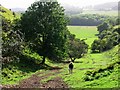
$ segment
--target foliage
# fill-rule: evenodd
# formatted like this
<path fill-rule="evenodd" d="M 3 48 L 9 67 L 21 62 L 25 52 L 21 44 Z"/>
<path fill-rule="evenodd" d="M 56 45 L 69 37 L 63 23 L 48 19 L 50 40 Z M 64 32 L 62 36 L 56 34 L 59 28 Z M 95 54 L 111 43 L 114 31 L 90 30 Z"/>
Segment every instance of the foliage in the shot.
<path fill-rule="evenodd" d="M 1 17 L 0 15 L 1 19 L 2 31 L 1 36 L 2 34 L 2 44 L 1 42 L 2 46 L 2 64 L 5 65 L 9 63 L 7 62 L 14 61 L 14 62 L 18 61 L 19 57 L 20 53 L 21 55 L 23 41 L 22 34 L 18 29 L 15 29 L 15 27 L 17 24 L 17 17 L 18 19 L 17 14 L 16 16 L 14 11 L 14 13 L 10 10 L 7 9 L 0 5 L 0 9 L 1 7 L 0 11 L 1 11 L 0 13 Z"/>
<path fill-rule="evenodd" d="M 113 20 L 117 18 L 115 17 L 108 16 L 96 14 L 79 14 L 77 15 L 72 15 L 68 16 L 69 20 L 69 25 L 80 26 L 96 26 L 100 24 L 102 24 L 102 22 L 103 22 L 109 19 L 109 20 Z"/>
<path fill-rule="evenodd" d="M 21 32 L 18 30 L 14 30 L 15 21 L 13 25 L 13 23 L 11 23 L 11 21 L 4 18 L 2 18 L 2 41 L 3 39 L 2 48 L 2 61 L 3 63 L 1 64 L 6 64 L 11 61 L 13 61 L 14 59 L 18 59 L 19 56 L 22 52 L 22 48 L 23 40 Z M 14 61 L 18 61 L 16 60 Z"/>
<path fill-rule="evenodd" d="M 119 28 L 118 26 L 117 29 L 115 25 L 114 27 L 115 23 L 113 23 L 109 20 L 108 22 L 104 22 L 104 23 L 99 25 L 98 28 L 99 33 L 98 37 L 99 39 L 98 40 L 94 40 L 94 41 L 91 46 L 92 53 L 93 52 L 102 52 L 110 49 L 114 46 L 119 44 L 120 43 L 120 39 Z"/>
<path fill-rule="evenodd" d="M 8 10 L 9 9 L 2 7 L 4 6 L 0 6 L 0 15 L 6 19 L 9 20 L 13 20 L 14 19 L 14 15 L 13 15 L 12 11 Z"/>
<path fill-rule="evenodd" d="M 97 34 L 98 36 L 98 32 L 96 26 L 68 26 L 68 28 L 71 33 L 76 35 L 76 38 L 79 38 L 84 40 L 89 46 L 90 47 L 93 41 L 98 38 Z"/>
<path fill-rule="evenodd" d="M 92 81 L 96 79 L 97 79 L 108 76 L 109 75 L 113 72 L 116 67 L 118 67 L 118 63 L 116 62 L 108 65 L 104 68 L 100 68 L 96 70 L 92 71 L 88 71 L 86 72 L 84 77 L 83 78 L 84 81 Z"/>
<path fill-rule="evenodd" d="M 77 58 L 82 58 L 80 57 L 84 56 L 85 53 L 87 53 L 88 47 L 88 45 L 83 41 L 85 40 L 81 40 L 77 38 L 76 39 L 74 34 L 70 34 L 69 36 L 68 45 L 68 55 L 71 59 L 71 61 L 75 62 L 73 61 Z"/>
<path fill-rule="evenodd" d="M 71 75 L 68 74 L 67 69 L 67 65 L 66 68 L 61 72 L 63 72 L 62 77 L 67 84 L 72 88 L 94 88 L 92 89 L 97 88 L 111 88 L 116 87 L 117 89 L 118 85 L 118 65 L 120 66 L 118 63 L 117 65 L 118 57 L 118 52 L 117 54 L 118 49 L 118 45 L 116 46 L 112 49 L 108 51 L 106 51 L 102 53 L 90 53 L 89 55 L 89 53 L 83 57 L 79 59 L 76 59 L 75 63 L 74 64 L 75 68 L 73 70 L 73 74 Z M 109 67 L 112 67 L 110 66 L 114 66 L 114 69 L 109 69 Z M 89 81 L 85 81 L 85 78 L 88 78 Z M 91 75 L 87 75 L 87 72 L 91 73 L 89 74 Z M 95 74 L 95 76 L 91 76 L 93 75 Z M 93 62 L 94 60 L 94 64 Z"/>
<path fill-rule="evenodd" d="M 3 77 L 2 82 L 3 86 L 5 84 L 15 84 L 23 79 L 27 78 L 34 74 L 38 74 L 36 75 L 41 76 L 49 75 L 50 76 L 42 79 L 43 82 L 47 82 L 49 80 L 53 80 L 54 77 L 51 76 L 59 77 L 63 78 L 63 79 L 67 85 L 71 88 L 94 88 L 109 88 L 118 87 L 118 69 L 117 64 L 115 67 L 114 65 L 114 70 L 111 72 L 110 72 L 110 75 L 106 73 L 109 73 L 109 72 L 105 72 L 109 70 L 104 70 L 103 75 L 107 74 L 106 75 L 108 76 L 101 77 L 99 73 L 98 76 L 100 76 L 100 78 L 92 80 L 93 81 L 84 81 L 83 78 L 85 74 L 87 71 L 94 72 L 94 68 L 97 72 L 97 70 L 106 68 L 106 65 L 112 64 L 114 61 L 118 60 L 118 55 L 119 55 L 117 51 L 118 51 L 118 45 L 114 48 L 108 51 L 101 53 L 93 54 L 95 53 L 89 53 L 83 57 L 79 59 L 76 59 L 75 64 L 74 62 L 75 69 L 74 67 L 73 73 L 72 75 L 68 74 L 68 64 L 60 63 L 52 63 L 52 65 L 49 61 L 47 62 L 46 63 L 51 66 L 57 65 L 55 66 L 60 66 L 64 67 L 60 70 L 59 74 L 58 72 L 56 73 L 51 72 L 51 70 L 41 69 L 41 65 L 36 66 L 36 65 L 31 66 L 31 63 L 30 66 L 29 64 L 30 68 L 28 68 L 28 64 L 27 61 L 24 65 L 23 63 L 15 65 L 17 66 L 14 70 L 14 66 L 10 67 L 7 67 L 3 70 L 2 71 L 3 73 L 7 73 L 7 76 L 5 77 L 1 76 Z M 85 32 L 86 34 L 84 35 L 88 36 L 86 38 L 91 41 L 91 38 L 95 38 L 96 38 L 95 33 L 96 35 L 97 31 L 96 29 L 91 29 L 87 27 L 75 30 L 79 27 L 74 27 L 72 26 L 70 31 L 73 33 L 76 33 L 77 38 L 78 37 L 83 37 L 81 36 L 85 34 L 83 32 L 79 32 L 82 31 L 84 28 L 84 30 L 89 32 Z M 32 57 L 38 57 L 37 55 L 33 54 L 33 52 L 29 52 L 29 50 L 26 50 L 26 54 L 27 53 Z M 39 68 L 37 70 L 37 72 L 35 68 Z M 91 35 L 92 32 L 94 35 Z M 91 37 L 90 39 L 88 37 Z M 27 59 L 25 58 L 24 58 L 25 60 Z M 8 68 L 10 69 L 8 70 L 7 68 Z M 94 61 L 95 63 L 92 62 Z M 29 54 L 31 53 L 31 55 Z M 97 75 L 97 73 L 95 74 Z M 91 31 L 91 34 L 90 32 Z M 51 74 L 52 73 L 54 74 Z"/>
<path fill-rule="evenodd" d="M 100 34 L 103 30 L 107 30 L 110 29 L 110 26 L 108 22 L 103 22 L 102 24 L 98 25 L 98 27 L 97 27 Z"/>
<path fill-rule="evenodd" d="M 67 38 L 66 33 L 67 35 L 67 26 L 66 28 L 67 23 L 65 19 L 64 11 L 63 7 L 62 7 L 57 3 L 59 2 L 45 2 L 37 1 L 32 4 L 23 15 L 21 18 L 21 32 L 24 33 L 25 39 L 31 49 L 36 52 L 41 56 L 43 56 L 43 60 L 42 63 L 44 63 L 46 57 L 52 60 L 54 59 L 55 60 L 62 59 L 65 55 L 65 50 L 66 46 L 65 46 Z"/>

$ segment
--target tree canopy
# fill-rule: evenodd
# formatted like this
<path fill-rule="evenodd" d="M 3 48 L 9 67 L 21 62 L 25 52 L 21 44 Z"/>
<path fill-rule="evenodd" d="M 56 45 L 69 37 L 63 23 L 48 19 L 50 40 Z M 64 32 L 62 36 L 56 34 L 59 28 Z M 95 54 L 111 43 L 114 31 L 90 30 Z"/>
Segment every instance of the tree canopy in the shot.
<path fill-rule="evenodd" d="M 98 39 L 93 41 L 92 45 L 91 46 L 92 52 L 102 52 L 110 49 L 114 46 L 119 44 L 120 42 L 120 36 L 119 29 L 120 31 L 119 27 L 114 26 L 117 25 L 116 21 L 115 21 L 111 23 L 111 21 L 106 21 L 104 22 L 98 26 L 99 36 L 98 34 Z"/>
<path fill-rule="evenodd" d="M 78 59 L 82 57 L 82 55 L 83 57 L 86 52 L 87 54 L 88 49 L 88 45 L 86 44 L 84 40 L 81 40 L 77 38 L 76 39 L 74 34 L 70 34 L 69 36 L 68 45 L 68 55 L 71 60 L 71 61 L 75 62 L 74 61 L 77 57 Z"/>
<path fill-rule="evenodd" d="M 67 37 L 66 32 L 67 34 L 67 24 L 64 13 L 64 8 L 60 6 L 61 5 L 57 3 L 59 2 L 52 2 L 52 0 L 49 2 L 44 2 L 38 1 L 33 3 L 27 10 L 23 15 L 21 18 L 21 32 L 24 34 L 26 42 L 28 42 L 31 49 L 36 52 L 41 56 L 43 56 L 43 60 L 42 63 L 45 63 L 45 59 L 46 57 L 53 60 L 53 57 L 56 61 L 57 60 L 63 57 L 65 54 L 66 45 Z"/>

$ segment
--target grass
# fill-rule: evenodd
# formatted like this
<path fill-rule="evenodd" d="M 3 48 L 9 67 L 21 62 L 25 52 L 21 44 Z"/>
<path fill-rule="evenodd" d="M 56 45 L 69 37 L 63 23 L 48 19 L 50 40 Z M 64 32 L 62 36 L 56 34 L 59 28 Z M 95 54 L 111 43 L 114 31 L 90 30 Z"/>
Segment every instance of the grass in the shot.
<path fill-rule="evenodd" d="M 115 57 L 111 56 L 113 57 L 111 58 L 110 59 L 111 55 L 110 53 L 117 50 L 118 46 L 115 47 L 115 48 L 107 52 L 102 53 L 98 54 L 93 54 L 87 55 L 80 59 L 75 60 L 78 61 L 82 61 L 82 63 L 74 63 L 74 69 L 73 74 L 70 75 L 69 73 L 68 75 L 66 71 L 68 71 L 67 69 L 67 65 L 66 67 L 63 71 L 64 74 L 62 78 L 63 78 L 66 83 L 68 83 L 69 86 L 73 88 L 81 88 L 79 87 L 84 88 L 107 88 L 118 87 L 118 71 L 117 66 L 118 68 L 117 63 L 115 68 L 114 68 L 115 70 L 110 73 L 111 74 L 104 77 L 101 76 L 104 75 L 106 72 L 104 71 L 109 71 L 107 70 L 103 71 L 105 72 L 99 73 L 98 73 L 100 78 L 98 79 L 96 79 L 92 81 L 84 81 L 84 79 L 83 79 L 86 74 L 87 71 L 92 71 L 90 72 L 98 71 L 100 69 L 108 67 L 106 66 L 112 64 L 117 61 L 117 55 L 113 56 Z M 92 58 L 95 62 L 94 64 L 92 60 Z M 109 57 L 107 56 L 109 53 Z M 113 59 L 114 57 L 114 61 Z"/>
<path fill-rule="evenodd" d="M 43 83 L 46 83 L 50 80 L 56 77 L 57 76 L 50 76 L 50 77 L 43 79 L 39 82 Z"/>
<path fill-rule="evenodd" d="M 0 11 L 1 9 L 0 14 L 1 16 L 10 21 L 13 21 L 15 19 L 20 18 L 20 14 L 16 13 L 15 12 L 15 16 L 14 16 L 12 11 L 2 6 L 0 6 Z M 0 16 L 0 18 L 1 18 L 1 17 Z"/>
<path fill-rule="evenodd" d="M 68 66 L 65 67 L 62 72 L 62 77 L 64 80 L 70 87 L 75 88 L 109 88 L 118 87 L 118 64 L 116 63 L 118 59 L 118 52 L 117 54 L 118 45 L 111 50 L 101 53 L 94 53 L 96 54 L 90 53 L 86 54 L 85 56 L 79 59 L 75 59 L 77 60 L 75 61 L 80 63 L 74 63 L 74 69 L 73 74 L 68 74 Z M 88 45 L 92 45 L 91 44 L 95 38 L 96 40 L 97 38 L 96 34 L 98 34 L 96 27 L 82 26 L 68 26 L 69 29 L 71 33 L 75 34 L 77 38 L 84 39 L 82 38 L 87 38 L 87 41 L 86 41 Z M 86 76 L 86 72 L 89 72 L 87 71 L 93 72 L 97 71 L 96 75 L 95 77 L 87 76 L 90 78 L 101 77 L 97 79 L 93 79 L 92 81 L 84 81 L 84 77 Z M 113 69 L 111 73 L 108 69 L 105 69 L 106 68 L 110 65 L 113 65 L 115 63 L 114 69 Z M 102 72 L 98 72 L 104 68 L 105 70 Z"/>
<path fill-rule="evenodd" d="M 42 59 L 37 53 L 33 52 L 31 52 L 31 50 L 27 48 L 23 51 L 24 53 L 24 55 L 28 56 L 26 57 L 21 58 L 21 62 L 17 63 L 11 63 L 6 66 L 4 66 L 3 70 L 2 68 L 2 73 L 1 78 L 2 76 L 2 80 L 1 84 L 4 85 L 10 85 L 19 84 L 19 80 L 20 81 L 24 79 L 29 78 L 31 75 L 39 72 L 40 74 L 40 72 L 42 73 L 37 76 L 43 76 L 49 73 L 50 73 L 50 71 L 53 67 L 57 67 L 58 65 L 61 66 L 64 64 L 60 63 L 54 63 L 49 61 L 51 60 L 46 59 L 46 64 L 42 65 L 40 63 Z M 43 82 L 47 81 L 48 80 L 50 79 L 47 79 L 47 80 L 43 80 Z"/>
<path fill-rule="evenodd" d="M 20 67 L 25 65 L 23 65 L 23 64 L 15 66 L 12 66 L 12 70 L 8 67 L 3 70 L 1 70 L 9 75 L 4 78 L 3 79 L 2 84 L 18 84 L 18 81 L 21 81 L 22 79 L 30 77 L 31 75 L 36 73 L 41 72 L 38 76 L 44 76 L 48 74 L 51 74 L 40 82 L 45 83 L 52 79 L 59 76 L 60 77 L 62 77 L 65 82 L 66 83 L 72 88 L 109 88 L 118 87 L 118 67 L 120 67 L 118 63 L 117 65 L 118 59 L 118 47 L 120 46 L 115 46 L 114 48 L 108 51 L 101 53 L 88 53 L 83 57 L 79 59 L 76 59 L 74 65 L 74 69 L 72 74 L 69 74 L 68 69 L 68 64 L 59 63 L 55 63 L 51 62 L 48 60 L 46 62 L 47 65 L 50 65 L 48 66 L 42 66 L 38 65 L 38 66 L 30 64 L 31 68 L 30 67 L 28 68 Z M 98 39 L 97 38 L 96 34 L 98 34 L 96 27 L 92 26 L 68 26 L 69 29 L 71 33 L 75 34 L 77 38 L 83 39 L 87 38 L 86 42 L 87 42 L 90 46 L 94 39 Z M 37 54 L 32 52 L 28 49 L 27 48 L 24 52 L 24 54 L 32 58 L 38 59 L 42 59 Z M 56 73 L 50 71 L 51 67 L 50 66 L 61 67 L 60 73 Z M 95 77 L 91 76 L 91 74 L 89 75 L 86 73 L 95 73 Z M 108 68 L 111 64 L 114 68 L 110 70 Z M 85 79 L 86 77 L 89 78 L 87 81 Z M 26 60 L 28 59 L 23 58 Z M 9 76 L 10 78 L 7 77 Z M 103 71 L 100 71 L 101 70 Z M 98 77 L 100 78 L 97 78 Z"/>
<path fill-rule="evenodd" d="M 97 27 L 95 26 L 68 26 L 68 28 L 72 34 L 75 34 L 77 38 L 83 39 L 87 39 L 86 42 L 89 46 L 91 45 L 94 39 L 97 39 L 97 33 L 98 35 Z"/>
<path fill-rule="evenodd" d="M 76 59 L 75 63 L 74 64 L 74 69 L 73 74 L 69 74 L 68 69 L 68 64 L 50 62 L 47 58 L 46 65 L 40 65 L 39 63 L 41 62 L 42 58 L 36 53 L 32 52 L 28 49 L 27 48 L 24 52 L 24 55 L 29 56 L 26 58 L 23 57 L 22 61 L 23 61 L 22 63 L 17 63 L 11 64 L 2 69 L 2 75 L 0 75 L 2 78 L 2 83 L 3 85 L 14 84 L 18 84 L 19 82 L 20 81 L 26 78 L 28 78 L 33 74 L 40 72 L 42 73 L 37 76 L 43 76 L 49 73 L 52 74 L 40 82 L 45 83 L 54 78 L 60 76 L 58 77 L 62 77 L 65 82 L 70 86 L 68 87 L 77 88 L 109 88 L 118 87 L 118 67 L 120 67 L 116 62 L 117 62 L 118 58 L 118 54 L 117 51 L 118 45 L 111 50 L 101 53 L 94 54 L 90 53 L 90 52 L 83 57 L 79 59 Z M 75 34 L 77 38 L 83 39 L 87 39 L 86 42 L 89 46 L 90 47 L 94 39 L 97 39 L 97 36 L 98 32 L 96 26 L 68 26 L 68 30 L 69 29 L 71 33 Z M 117 14 L 117 12 L 113 11 L 105 11 L 107 12 L 101 11 L 86 11 L 82 13 L 85 14 L 93 14 L 97 13 L 98 14 L 116 16 Z M 12 12 L 9 10 L 1 6 L 0 8 L 7 12 L 0 12 L 1 15 L 5 17 L 9 20 L 12 20 L 16 17 L 14 17 Z M 51 66 L 57 67 L 61 67 L 60 73 L 57 73 L 57 75 L 53 72 L 51 72 Z M 113 65 L 114 67 L 111 72 L 107 69 L 106 69 L 109 65 Z M 88 72 L 93 73 L 97 72 L 94 78 L 90 75 L 87 75 Z M 88 77 L 89 79 L 87 82 L 84 77 Z M 104 69 L 104 71 L 100 72 L 99 73 L 100 69 Z M 27 66 L 24 62 L 23 64 L 24 60 L 26 63 L 27 61 Z M 100 78 L 96 79 L 94 79 L 98 76 Z M 19 18 L 20 16 L 16 14 Z M 30 60 L 33 59 L 33 61 Z M 114 64 L 115 62 L 115 65 L 112 64 Z M 94 80 L 91 80 L 92 79 Z"/>
<path fill-rule="evenodd" d="M 2 7 L 4 6 L 0 6 L 0 7 L 2 11 L 1 13 L 0 11 L 0 15 L 1 15 L 7 19 L 9 20 L 13 20 L 14 18 L 12 11 L 8 10 L 9 9 Z"/>
<path fill-rule="evenodd" d="M 12 64 L 8 65 L 2 69 L 2 74 L 1 78 L 2 76 L 2 80 L 1 84 L 4 85 L 9 85 L 18 84 L 19 82 L 20 81 L 26 78 L 29 78 L 31 75 L 39 72 L 40 74 L 37 76 L 43 76 L 49 73 L 53 74 L 55 73 L 49 71 L 53 68 L 50 66 L 55 66 L 56 68 L 57 65 L 61 66 L 62 64 L 57 64 L 49 62 L 49 60 L 47 60 L 45 65 L 30 64 L 28 61 L 28 65 L 24 64 L 25 63 L 20 63 Z M 30 62 L 33 63 L 35 62 Z"/>
<path fill-rule="evenodd" d="M 30 77 L 33 73 L 32 72 L 26 73 L 28 72 L 23 72 L 20 70 L 16 68 L 18 67 L 11 65 L 9 65 L 9 68 L 6 68 L 2 69 L 2 84 L 4 85 L 8 84 L 6 85 L 18 84 L 19 81 L 25 78 L 26 78 Z"/>

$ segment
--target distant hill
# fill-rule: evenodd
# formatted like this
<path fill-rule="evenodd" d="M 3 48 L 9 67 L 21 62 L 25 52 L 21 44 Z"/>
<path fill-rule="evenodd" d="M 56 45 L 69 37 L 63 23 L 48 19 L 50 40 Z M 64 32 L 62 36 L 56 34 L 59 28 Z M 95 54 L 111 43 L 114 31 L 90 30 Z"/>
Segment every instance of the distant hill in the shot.
<path fill-rule="evenodd" d="M 65 8 L 65 12 L 67 15 L 72 14 L 80 14 L 82 11 L 82 9 L 78 7 L 70 5 L 64 4 L 61 5 Z M 12 11 L 19 13 L 24 13 L 26 9 L 24 8 L 11 8 L 11 12 Z"/>
<path fill-rule="evenodd" d="M 117 10 L 118 8 L 118 2 L 107 2 L 109 3 L 98 4 L 100 5 L 95 5 L 94 8 L 96 10 Z"/>
<path fill-rule="evenodd" d="M 79 7 L 66 4 L 62 4 L 62 6 L 63 6 L 65 10 L 65 14 L 70 15 L 76 14 L 80 14 L 82 12 L 82 8 Z"/>

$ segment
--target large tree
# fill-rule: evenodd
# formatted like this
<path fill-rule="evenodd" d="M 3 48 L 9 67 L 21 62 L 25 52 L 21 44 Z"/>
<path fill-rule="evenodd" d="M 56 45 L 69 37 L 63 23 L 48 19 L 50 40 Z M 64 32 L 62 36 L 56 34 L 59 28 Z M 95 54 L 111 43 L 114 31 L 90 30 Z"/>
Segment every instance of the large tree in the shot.
<path fill-rule="evenodd" d="M 67 23 L 65 19 L 64 10 L 64 8 L 60 6 L 61 5 L 57 2 L 54 2 L 51 0 L 48 2 L 44 2 L 38 1 L 33 3 L 22 16 L 21 19 L 21 32 L 24 34 L 26 42 L 28 42 L 29 45 L 31 49 L 38 53 L 41 56 L 43 56 L 42 64 L 45 63 L 45 59 L 46 57 L 52 60 L 54 59 L 57 60 L 64 56 L 65 55 L 66 43 L 67 38 L 66 34 L 67 30 Z"/>

